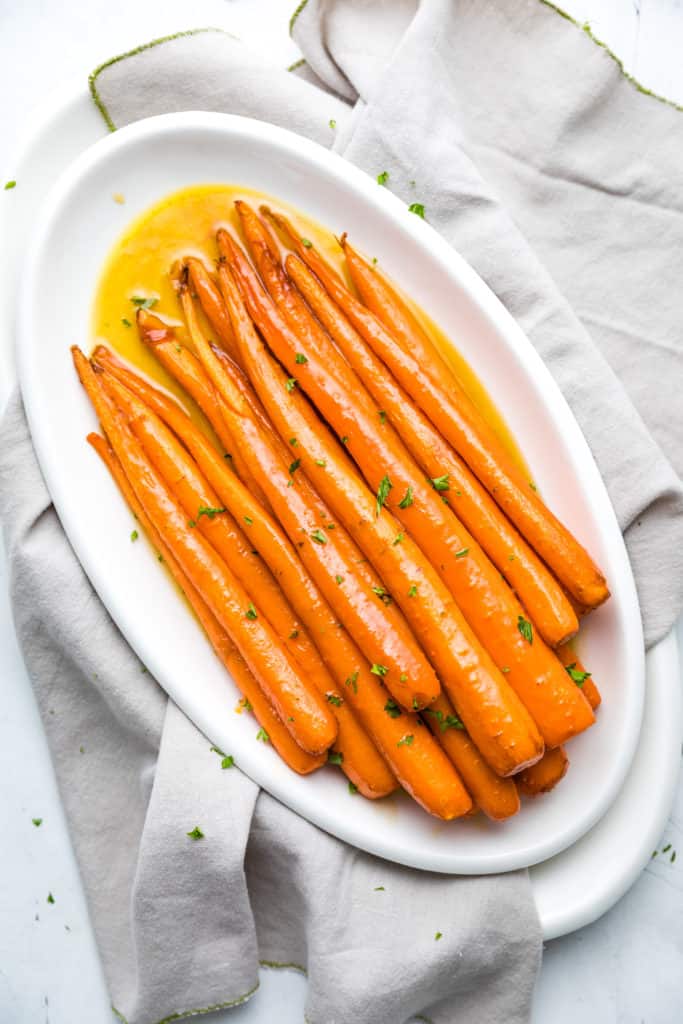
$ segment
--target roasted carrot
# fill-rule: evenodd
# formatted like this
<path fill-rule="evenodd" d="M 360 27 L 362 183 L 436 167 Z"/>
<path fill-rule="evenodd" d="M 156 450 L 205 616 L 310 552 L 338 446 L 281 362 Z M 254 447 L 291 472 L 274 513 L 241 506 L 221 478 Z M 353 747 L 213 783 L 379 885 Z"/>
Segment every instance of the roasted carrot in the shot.
<path fill-rule="evenodd" d="M 301 386 L 337 433 L 346 432 L 350 438 L 348 449 L 373 490 L 386 481 L 404 498 L 391 506 L 450 590 L 467 622 L 533 718 L 547 746 L 556 746 L 590 726 L 595 719 L 588 704 L 572 685 L 556 658 L 534 631 L 519 601 L 444 499 L 450 483 L 446 477 L 428 483 L 389 423 L 383 421 L 364 386 L 320 327 L 315 325 L 290 295 L 285 297 L 286 286 L 263 246 L 258 249 L 259 269 L 274 295 L 282 296 L 277 306 L 268 301 L 242 253 L 232 242 L 232 263 L 243 282 L 250 311 L 273 351 L 292 374 L 298 371 Z"/>
<path fill-rule="evenodd" d="M 373 798 L 386 795 L 396 788 L 396 783 L 386 764 L 356 720 L 303 626 L 295 617 L 282 592 L 260 558 L 255 555 L 226 509 L 217 513 L 219 499 L 180 444 L 156 415 L 116 380 L 110 378 L 106 386 L 113 391 L 114 400 L 124 412 L 153 464 L 179 500 L 198 528 L 251 595 L 258 595 L 259 610 L 274 629 L 306 677 L 330 705 L 332 713 L 337 720 L 338 731 L 333 750 L 343 754 L 343 770 L 364 795 Z M 210 514 L 203 517 L 196 509 L 208 510 Z M 247 517 L 249 530 L 254 523 Z"/>
<path fill-rule="evenodd" d="M 107 394 L 85 356 L 75 346 L 72 351 L 76 369 L 110 442 L 137 496 L 165 543 L 239 651 L 291 734 L 303 749 L 312 754 L 319 754 L 330 747 L 336 736 L 337 724 L 324 699 L 302 678 L 268 622 L 261 617 L 241 585 L 199 532 L 188 527 L 186 516 L 144 454 L 141 447 Z"/>
<path fill-rule="evenodd" d="M 347 701 L 353 708 L 405 789 L 429 812 L 439 817 L 449 819 L 466 813 L 468 795 L 452 765 L 444 760 L 442 752 L 427 731 L 417 725 L 414 716 L 401 712 L 359 651 L 306 571 L 284 533 L 222 461 L 208 441 L 177 404 L 128 369 L 106 349 L 99 347 L 95 352 L 96 358 L 150 406 L 173 430 L 193 455 L 222 502 L 229 507 L 237 519 L 246 515 L 252 519 L 254 543 L 313 637 Z M 343 768 L 347 763 L 340 730 L 334 749 L 344 755 Z M 412 744 L 398 744 L 405 734 L 415 736 Z"/>
<path fill-rule="evenodd" d="M 87 439 L 107 467 L 144 533 L 161 557 L 188 601 L 205 632 L 215 652 L 248 702 L 258 723 L 265 731 L 271 744 L 287 765 L 299 774 L 308 774 L 327 762 L 326 754 L 314 756 L 305 752 L 295 741 L 263 694 L 256 680 L 232 642 L 184 573 L 146 514 L 127 478 L 119 461 L 106 440 L 96 433 L 91 433 Z"/>
<path fill-rule="evenodd" d="M 263 502 L 267 501 L 258 482 L 253 478 L 246 458 L 229 434 L 219 409 L 220 401 L 195 355 L 180 343 L 171 327 L 145 309 L 139 309 L 136 318 L 140 336 L 169 374 L 178 381 L 203 412 L 242 478 L 247 480 L 256 497 Z"/>
<path fill-rule="evenodd" d="M 572 645 L 562 645 L 556 653 L 574 683 L 581 688 L 583 694 L 593 710 L 597 709 L 601 702 L 601 695 L 598 688 L 593 679 L 591 673 L 587 672 L 581 661 L 573 650 Z"/>
<path fill-rule="evenodd" d="M 554 749 L 546 751 L 542 759 L 522 772 L 515 778 L 515 782 L 520 792 L 527 796 L 536 796 L 550 791 L 558 784 L 567 772 L 569 765 L 569 760 L 562 746 Z"/>
<path fill-rule="evenodd" d="M 488 765 L 475 745 L 464 730 L 464 726 L 447 697 L 443 692 L 433 704 L 421 713 L 432 732 L 458 770 L 476 806 L 492 820 L 503 820 L 516 814 L 520 805 L 518 793 L 513 780 L 501 778 Z"/>
<path fill-rule="evenodd" d="M 300 292 L 401 437 L 413 457 L 429 479 L 449 478 L 449 497 L 458 516 L 517 594 L 542 637 L 553 647 L 570 638 L 578 630 L 578 620 L 564 592 L 547 568 L 510 523 L 485 489 L 421 411 L 411 400 L 345 316 L 348 307 L 359 303 L 339 278 L 327 266 L 312 247 L 302 247 L 308 267 L 299 258 L 291 256 L 286 261 L 287 271 Z"/>
<path fill-rule="evenodd" d="M 204 312 L 211 326 L 224 348 L 234 356 L 235 348 L 230 320 L 216 284 L 204 264 L 199 260 L 193 257 L 188 257 L 184 262 L 193 291 L 197 296 Z M 183 272 L 183 264 L 174 269 L 173 278 L 177 287 Z"/>
<path fill-rule="evenodd" d="M 280 436 L 297 436 L 303 457 L 305 453 L 313 475 L 318 465 L 325 471 L 314 476 L 317 489 L 334 503 L 339 517 L 381 574 L 390 594 L 419 632 L 419 636 L 452 695 L 460 715 L 485 757 L 499 774 L 511 774 L 539 757 L 543 744 L 534 723 L 469 629 L 450 595 L 412 540 L 401 532 L 395 519 L 384 511 L 379 497 L 374 500 L 345 457 L 340 454 L 308 404 L 293 387 L 285 387 L 283 377 L 269 359 L 264 357 L 264 349 L 247 315 L 226 265 L 219 266 L 219 286 L 230 313 L 243 364 Z M 228 236 L 219 232 L 219 249 L 230 260 L 236 259 L 236 269 L 251 306 L 250 311 L 265 332 L 272 326 L 262 315 L 261 304 L 269 314 L 271 305 L 241 253 Z M 280 319 L 276 309 L 272 307 L 273 317 Z"/>
<path fill-rule="evenodd" d="M 610 596 L 604 576 L 583 546 L 546 506 L 532 484 L 512 458 L 493 430 L 465 393 L 417 322 L 398 301 L 383 279 L 346 241 L 342 240 L 349 271 L 364 303 L 386 327 L 395 340 L 388 359 L 387 351 L 381 356 L 391 368 L 399 381 L 463 458 L 502 509 L 570 593 L 588 607 L 596 607 Z"/>
<path fill-rule="evenodd" d="M 327 509 L 304 478 L 296 472 L 300 463 L 294 458 L 288 468 L 266 432 L 261 427 L 235 382 L 238 370 L 231 375 L 228 362 L 218 359 L 203 335 L 189 305 L 187 305 L 188 325 L 192 339 L 207 372 L 223 399 L 221 410 L 231 433 L 237 437 L 261 471 L 260 476 L 273 508 L 304 563 L 327 599 L 369 660 L 373 662 L 393 695 L 405 706 L 418 708 L 431 701 L 439 691 L 439 682 L 400 613 L 383 600 L 384 590 L 379 579 L 367 576 L 361 553 L 343 529 L 337 527 Z"/>

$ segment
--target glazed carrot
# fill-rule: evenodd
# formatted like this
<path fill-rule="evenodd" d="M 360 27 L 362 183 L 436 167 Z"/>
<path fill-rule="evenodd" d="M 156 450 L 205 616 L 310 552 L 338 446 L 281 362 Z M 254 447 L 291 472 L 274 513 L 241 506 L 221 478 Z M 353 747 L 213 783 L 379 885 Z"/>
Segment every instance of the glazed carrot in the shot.
<path fill-rule="evenodd" d="M 114 379 L 105 377 L 105 384 L 124 413 L 153 464 L 180 501 L 196 528 L 200 529 L 250 595 L 258 595 L 259 609 L 279 636 L 301 670 L 329 704 L 337 721 L 338 731 L 333 750 L 343 752 L 345 773 L 364 795 L 373 798 L 385 795 L 396 788 L 396 782 L 370 739 L 358 724 L 301 623 L 297 620 L 278 586 L 259 558 L 254 554 L 227 511 L 205 516 L 198 514 L 197 509 L 214 510 L 219 507 L 219 500 L 183 448 L 157 416 Z M 254 523 L 247 516 L 249 531 Z"/>
<path fill-rule="evenodd" d="M 573 650 L 571 645 L 562 645 L 557 652 L 558 657 L 564 666 L 573 682 L 580 687 L 583 694 L 593 710 L 597 709 L 602 699 L 599 690 L 590 673 L 586 672 L 584 665 Z"/>
<path fill-rule="evenodd" d="M 520 805 L 518 793 L 513 780 L 501 778 L 488 765 L 475 745 L 464 730 L 463 724 L 457 716 L 452 705 L 443 692 L 430 707 L 421 713 L 436 738 L 458 770 L 476 806 L 492 820 L 503 820 L 516 814 Z"/>
<path fill-rule="evenodd" d="M 301 246 L 308 268 L 301 260 L 291 256 L 286 261 L 287 271 L 300 292 L 401 437 L 410 452 L 430 479 L 449 476 L 449 497 L 459 517 L 515 591 L 542 637 L 552 648 L 571 637 L 578 630 L 578 620 L 563 590 L 548 570 L 507 519 L 485 489 L 400 386 L 354 328 L 345 314 L 349 306 L 361 305 L 312 248 Z"/>
<path fill-rule="evenodd" d="M 167 546 L 242 655 L 245 661 L 295 740 L 309 753 L 318 754 L 329 748 L 336 736 L 336 722 L 323 698 L 300 677 L 292 660 L 282 646 L 269 623 L 260 616 L 242 586 L 199 532 L 190 528 L 185 514 L 151 465 L 120 413 L 113 404 L 85 356 L 75 346 L 72 351 L 76 369 L 110 442 L 138 498 Z"/>
<path fill-rule="evenodd" d="M 200 408 L 229 455 L 241 477 L 248 482 L 256 497 L 262 502 L 266 500 L 261 488 L 250 472 L 249 464 L 229 433 L 219 410 L 219 401 L 212 386 L 195 355 L 180 344 L 172 328 L 146 310 L 139 309 L 136 317 L 138 329 L 141 339 L 151 350 L 168 373 L 178 381 Z"/>
<path fill-rule="evenodd" d="M 547 750 L 542 759 L 522 772 L 515 778 L 515 782 L 520 792 L 527 796 L 536 796 L 550 791 L 558 784 L 567 772 L 569 765 L 569 760 L 563 748 L 559 747 L 551 750 Z"/>
<path fill-rule="evenodd" d="M 266 356 L 263 346 L 247 316 L 234 283 L 225 265 L 219 266 L 219 286 L 228 307 L 244 365 L 272 421 L 281 436 L 295 436 L 314 473 L 319 466 L 326 471 L 314 477 L 318 491 L 331 497 L 341 520 L 383 577 L 390 594 L 416 629 L 468 729 L 486 759 L 500 775 L 511 774 L 540 757 L 543 745 L 534 723 L 470 631 L 452 598 L 412 540 L 403 534 L 393 517 L 381 508 L 381 502 L 373 497 L 295 387 L 285 387 L 283 375 Z M 229 258 L 234 244 L 219 232 L 219 249 L 225 247 Z M 244 286 L 251 289 L 255 275 L 245 277 Z M 257 283 L 254 294 L 265 301 Z"/>
<path fill-rule="evenodd" d="M 218 358 L 202 334 L 190 304 L 186 308 L 188 328 L 203 365 L 223 399 L 221 410 L 230 431 L 241 443 L 260 470 L 260 478 L 281 524 L 298 549 L 300 558 L 345 626 L 384 679 L 392 694 L 406 707 L 420 707 L 430 702 L 439 691 L 438 681 L 400 613 L 382 598 L 385 593 L 378 578 L 367 576 L 361 553 L 342 529 L 338 527 L 303 475 L 297 473 L 299 459 L 293 459 L 288 468 L 267 434 L 256 420 L 235 381 L 240 372 L 229 373 L 229 363 Z"/>
<path fill-rule="evenodd" d="M 189 257 L 184 261 L 192 288 L 199 300 L 203 310 L 211 326 L 221 343 L 230 354 L 235 355 L 235 347 L 230 320 L 218 289 L 205 265 L 199 260 L 193 257 Z M 182 273 L 182 267 L 177 267 L 172 274 L 175 284 Z"/>
<path fill-rule="evenodd" d="M 108 468 L 131 510 L 150 542 L 163 558 L 165 564 L 191 606 L 217 655 L 250 705 L 259 724 L 265 731 L 271 744 L 287 765 L 299 774 L 308 774 L 327 762 L 326 754 L 314 756 L 305 752 L 294 740 L 264 696 L 258 684 L 241 656 L 206 604 L 190 582 L 150 521 L 131 486 L 115 454 L 104 438 L 93 432 L 86 438 Z"/>
<path fill-rule="evenodd" d="M 258 596 L 259 608 L 300 668 L 323 695 L 333 691 L 334 684 L 316 649 L 264 563 L 247 539 L 252 525 L 250 517 L 242 518 L 243 528 L 239 527 L 229 511 L 221 505 L 219 497 L 202 475 L 191 457 L 155 413 L 114 378 L 105 373 L 102 378 L 104 385 L 118 407 L 124 414 L 152 464 L 186 512 L 191 527 L 199 530 L 251 596 Z"/>
<path fill-rule="evenodd" d="M 268 301 L 243 255 L 232 241 L 231 260 L 247 294 L 247 305 L 269 345 L 291 374 L 298 373 L 302 387 L 334 430 L 349 435 L 348 448 L 371 487 L 380 489 L 383 480 L 403 498 L 392 504 L 393 510 L 441 576 L 479 642 L 486 649 L 532 717 L 547 746 L 556 746 L 590 726 L 594 720 L 592 711 L 540 637 L 536 636 L 522 606 L 473 538 L 443 500 L 449 488 L 449 478 L 437 478 L 430 486 L 389 423 L 385 422 L 361 382 L 320 327 L 300 307 L 275 267 L 264 246 L 255 247 L 262 276 L 279 300 L 277 306 Z M 240 214 L 245 223 L 248 217 L 241 203 Z M 223 288 L 223 277 L 219 270 L 219 286 Z"/>
<path fill-rule="evenodd" d="M 348 269 L 364 303 L 383 323 L 395 340 L 389 361 L 386 354 L 382 356 L 411 396 L 423 409 L 462 457 L 503 510 L 564 586 L 582 603 L 594 608 L 609 598 L 609 590 L 603 575 L 586 550 L 547 507 L 487 422 L 462 389 L 414 318 L 410 317 L 381 277 L 347 242 L 343 240 Z"/>
<path fill-rule="evenodd" d="M 105 348 L 97 347 L 95 357 L 150 406 L 174 431 L 193 455 L 222 502 L 239 518 L 246 515 L 252 518 L 254 543 L 313 637 L 347 701 L 353 708 L 403 786 L 426 810 L 439 817 L 448 819 L 465 814 L 468 800 L 466 791 L 452 765 L 444 760 L 442 752 L 426 730 L 419 728 L 413 716 L 403 713 L 400 724 L 396 723 L 398 708 L 369 666 L 302 565 L 284 533 L 222 461 L 208 441 L 176 403 L 129 370 Z M 412 744 L 399 744 L 406 730 L 415 737 Z M 341 728 L 334 749 L 344 754 Z M 342 768 L 348 764 L 345 754 Z"/>

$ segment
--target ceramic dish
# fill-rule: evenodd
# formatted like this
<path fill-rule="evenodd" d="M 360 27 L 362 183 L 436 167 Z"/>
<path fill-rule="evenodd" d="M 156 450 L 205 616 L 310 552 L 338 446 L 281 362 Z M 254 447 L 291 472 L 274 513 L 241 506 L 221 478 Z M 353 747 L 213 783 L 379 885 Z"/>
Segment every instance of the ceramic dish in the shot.
<path fill-rule="evenodd" d="M 626 775 L 635 750 L 642 713 L 644 670 L 639 610 L 625 549 L 605 488 L 572 413 L 527 338 L 477 275 L 435 232 L 365 174 L 320 147 L 271 125 L 226 115 L 186 112 L 149 119 L 124 129 L 93 145 L 68 168 L 49 196 L 28 250 L 20 300 L 18 361 L 21 384 L 36 450 L 54 503 L 76 553 L 119 627 L 161 685 L 216 745 L 231 753 L 242 769 L 276 797 L 324 829 L 372 853 L 422 869 L 461 873 L 488 873 L 531 865 L 560 852 L 591 828 L 613 801 Z M 67 348 L 74 342 L 89 349 L 91 303 L 106 254 L 129 221 L 165 195 L 193 183 L 239 182 L 290 202 L 337 234 L 345 229 L 360 248 L 377 256 L 389 275 L 410 293 L 456 343 L 486 387 L 520 445 L 546 500 L 594 555 L 608 577 L 614 597 L 587 622 L 580 652 L 602 687 L 603 701 L 597 725 L 571 743 L 572 772 L 552 794 L 526 805 L 518 816 L 501 826 L 478 820 L 447 824 L 433 820 L 399 796 L 374 804 L 349 795 L 345 782 L 331 769 L 303 779 L 286 770 L 272 751 L 257 742 L 253 719 L 232 713 L 238 696 L 164 574 L 157 571 L 151 552 L 129 543 L 131 517 L 83 438 L 96 423 L 71 367 Z M 125 208 L 111 202 L 114 192 L 126 195 Z"/>

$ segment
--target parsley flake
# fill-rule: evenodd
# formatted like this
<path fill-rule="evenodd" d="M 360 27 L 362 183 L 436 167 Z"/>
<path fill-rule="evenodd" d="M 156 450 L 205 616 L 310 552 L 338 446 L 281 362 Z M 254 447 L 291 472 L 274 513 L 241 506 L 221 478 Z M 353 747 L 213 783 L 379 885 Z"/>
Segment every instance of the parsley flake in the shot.
<path fill-rule="evenodd" d="M 216 515 L 227 512 L 225 507 L 209 507 L 200 505 L 198 511 L 196 519 L 198 520 L 204 515 L 212 521 Z"/>
<path fill-rule="evenodd" d="M 296 387 L 298 382 L 296 378 L 288 378 L 285 382 L 285 387 L 287 391 L 291 393 Z"/>
<path fill-rule="evenodd" d="M 380 420 L 381 424 L 384 424 L 386 421 L 387 415 L 385 411 L 383 410 L 379 410 L 378 413 Z"/>
<path fill-rule="evenodd" d="M 300 241 L 303 246 L 308 249 L 312 247 L 312 243 L 309 239 L 305 238 L 302 237 Z"/>
<path fill-rule="evenodd" d="M 268 743 L 270 739 L 268 733 L 262 728 L 260 728 L 256 735 L 257 740 L 264 743 Z"/>
<path fill-rule="evenodd" d="M 393 698 L 389 698 L 386 703 L 384 707 L 385 712 L 392 718 L 397 718 L 402 714 L 401 710 L 397 702 Z"/>
<path fill-rule="evenodd" d="M 405 536 L 403 532 L 399 532 L 396 537 L 392 542 L 392 546 L 395 546 L 399 544 L 404 540 L 404 536 Z"/>
<path fill-rule="evenodd" d="M 292 437 L 289 441 L 289 444 L 294 447 L 298 446 L 298 441 L 296 437 Z"/>
<path fill-rule="evenodd" d="M 357 683 L 359 673 L 360 672 L 356 671 L 346 679 L 344 685 L 352 688 L 354 693 L 357 694 L 358 690 Z"/>
<path fill-rule="evenodd" d="M 139 535 L 138 531 L 134 529 L 131 533 L 130 536 L 130 541 L 133 542 L 137 541 L 139 537 Z"/>
<path fill-rule="evenodd" d="M 330 119 L 328 123 L 331 130 L 335 130 L 336 128 L 337 123 L 335 119 Z"/>
<path fill-rule="evenodd" d="M 289 468 L 289 472 L 292 476 L 299 468 L 301 464 L 301 459 L 296 459 L 290 464 Z"/>
<path fill-rule="evenodd" d="M 41 818 L 32 818 L 32 822 L 35 827 L 39 827 L 42 825 L 43 819 Z"/>
<path fill-rule="evenodd" d="M 531 622 L 525 619 L 523 615 L 519 614 L 518 617 L 517 626 L 520 633 L 529 644 L 533 644 L 533 628 Z"/>
<path fill-rule="evenodd" d="M 376 663 L 371 665 L 371 673 L 382 677 L 386 676 L 388 672 L 388 668 L 382 665 Z"/>
<path fill-rule="evenodd" d="M 293 629 L 289 635 L 288 639 L 295 639 L 298 637 L 299 633 L 298 629 Z"/>
<path fill-rule="evenodd" d="M 343 752 L 328 751 L 328 763 L 341 766 L 343 763 Z"/>
<path fill-rule="evenodd" d="M 300 365 L 305 364 L 309 361 L 303 353 L 297 353 L 295 356 L 295 362 Z"/>
<path fill-rule="evenodd" d="M 378 184 L 382 186 L 385 186 L 389 178 L 389 173 L 385 170 L 378 174 L 376 179 Z"/>
<path fill-rule="evenodd" d="M 423 219 L 425 218 L 425 209 L 424 204 L 420 203 L 413 203 L 408 206 L 408 211 L 415 214 Z"/>
<path fill-rule="evenodd" d="M 382 508 L 385 504 L 393 485 L 392 484 L 388 475 L 385 475 L 380 482 L 377 492 L 376 499 L 376 517 L 378 517 Z"/>
<path fill-rule="evenodd" d="M 446 474 L 439 477 L 431 478 L 430 481 L 432 485 L 435 490 L 441 492 L 449 490 L 449 474 Z"/>
<path fill-rule="evenodd" d="M 570 665 L 564 667 L 572 680 L 578 687 L 582 687 L 586 679 L 591 677 L 591 673 L 589 672 L 578 670 L 576 667 L 576 661 Z"/>
<path fill-rule="evenodd" d="M 315 464 L 320 467 L 326 467 L 327 464 L 325 459 L 315 459 Z"/>
<path fill-rule="evenodd" d="M 151 309 L 158 301 L 158 297 L 152 297 L 134 296 L 130 298 L 133 305 L 140 309 Z"/>
<path fill-rule="evenodd" d="M 326 538 L 324 534 L 320 529 L 315 529 L 317 530 L 312 531 L 310 535 L 313 541 L 319 544 L 326 544 L 327 542 Z"/>
<path fill-rule="evenodd" d="M 403 498 L 399 503 L 399 508 L 404 509 L 410 507 L 413 503 L 413 489 L 409 485 Z"/>
<path fill-rule="evenodd" d="M 466 547 L 461 549 L 455 553 L 455 558 L 458 559 L 465 557 L 469 552 L 469 549 L 470 548 Z"/>
<path fill-rule="evenodd" d="M 414 734 L 406 734 L 402 739 L 398 741 L 397 746 L 407 745 L 409 746 L 413 744 L 414 740 Z"/>
<path fill-rule="evenodd" d="M 414 583 L 413 585 L 411 585 L 408 591 L 408 597 L 413 597 L 417 595 L 418 589 L 417 591 L 417 587 Z"/>
<path fill-rule="evenodd" d="M 383 886 L 377 886 L 376 888 L 375 886 L 373 891 L 385 891 L 385 887 Z"/>
<path fill-rule="evenodd" d="M 245 515 L 243 518 L 246 525 L 253 525 L 253 519 L 250 517 Z"/>
<path fill-rule="evenodd" d="M 246 611 L 245 616 L 248 620 L 255 621 L 258 617 L 256 610 L 253 604 L 250 601 L 247 612 Z"/>
<path fill-rule="evenodd" d="M 358 792 L 358 788 L 353 782 L 349 781 L 348 786 L 348 790 L 351 795 L 353 795 L 357 793 Z"/>
<path fill-rule="evenodd" d="M 17 183 L 15 180 L 10 180 L 6 182 L 4 186 L 4 190 L 10 190 L 15 188 Z"/>
<path fill-rule="evenodd" d="M 439 941 L 442 937 L 442 932 L 438 931 L 435 934 L 435 941 Z"/>
<path fill-rule="evenodd" d="M 125 317 L 121 317 L 121 322 L 125 327 L 130 328 L 132 327 L 132 323 Z"/>
<path fill-rule="evenodd" d="M 55 904 L 55 900 L 52 893 L 50 892 L 49 891 L 47 898 L 47 903 L 50 904 Z"/>
<path fill-rule="evenodd" d="M 376 596 L 386 605 L 392 604 L 392 598 L 383 586 L 373 586 L 371 589 Z"/>
<path fill-rule="evenodd" d="M 203 831 L 201 830 L 199 826 L 195 826 L 192 830 L 185 834 L 194 841 L 196 841 L 205 838 Z"/>
<path fill-rule="evenodd" d="M 343 698 L 333 693 L 327 693 L 326 696 L 327 701 L 331 704 L 338 707 L 342 706 L 343 702 Z"/>

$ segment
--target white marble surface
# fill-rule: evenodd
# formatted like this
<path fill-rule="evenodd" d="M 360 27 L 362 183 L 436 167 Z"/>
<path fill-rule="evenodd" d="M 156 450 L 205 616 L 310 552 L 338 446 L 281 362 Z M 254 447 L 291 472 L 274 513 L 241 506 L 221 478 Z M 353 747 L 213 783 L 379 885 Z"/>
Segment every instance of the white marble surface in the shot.
<path fill-rule="evenodd" d="M 110 1024 L 113 1020 L 39 717 L 13 635 L 4 562 L 0 566 L 0 677 L 3 687 L 0 733 L 0 1018 L 1 1024 Z M 533 1024 L 672 1024 L 683 1019 L 683 993 L 680 980 L 683 940 L 683 788 L 659 847 L 672 843 L 670 850 L 657 856 L 622 901 L 593 926 L 547 945 L 534 1005 Z M 60 6 L 47 0 L 0 1 L 0 106 L 4 143 L 0 156 L 0 181 L 12 177 L 11 152 L 28 118 L 54 86 L 81 81 L 99 61 L 149 38 L 203 23 L 225 27 L 288 65 L 298 54 L 286 33 L 293 0 L 196 0 L 190 9 L 180 0 L 116 0 L 68 0 Z M 683 104 L 683 4 L 677 0 L 566 0 L 560 5 L 584 22 L 622 58 L 628 70 L 652 90 Z M 289 972 L 263 972 L 260 992 L 244 1007 L 203 1019 L 229 1024 L 293 1024 L 302 1020 L 306 980 Z M 0 406 L 11 382 L 0 376 Z M 681 852 L 675 865 L 668 859 L 677 845 Z M 33 817 L 44 819 L 38 829 L 30 822 Z M 55 905 L 47 904 L 48 892 L 54 893 Z"/>

